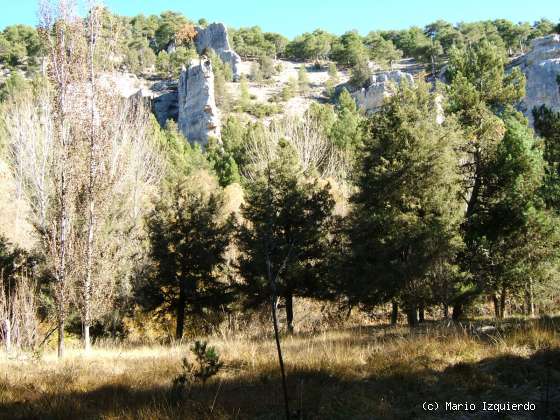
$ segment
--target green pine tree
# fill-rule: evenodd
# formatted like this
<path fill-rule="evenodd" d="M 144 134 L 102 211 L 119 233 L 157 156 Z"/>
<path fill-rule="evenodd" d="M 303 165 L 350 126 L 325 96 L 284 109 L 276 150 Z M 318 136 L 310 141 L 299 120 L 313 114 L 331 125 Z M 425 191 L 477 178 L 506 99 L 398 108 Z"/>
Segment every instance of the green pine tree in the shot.
<path fill-rule="evenodd" d="M 372 304 L 384 302 L 397 297 L 401 298 L 411 325 L 416 324 L 416 309 L 423 303 L 429 275 L 435 264 L 441 261 L 452 261 L 460 244 L 459 230 L 462 214 L 462 208 L 459 195 L 461 185 L 459 176 L 457 146 L 461 138 L 460 131 L 452 118 L 441 125 L 437 123 L 437 113 L 434 107 L 434 96 L 430 94 L 426 84 L 421 84 L 416 88 L 402 86 L 397 94 L 386 102 L 381 111 L 369 119 L 365 133 L 363 151 L 357 183 L 360 190 L 351 198 L 355 205 L 349 223 L 351 261 L 351 275 L 345 275 L 350 300 Z"/>
<path fill-rule="evenodd" d="M 334 204 L 328 186 L 322 187 L 317 180 L 305 180 L 295 152 L 287 142 L 281 141 L 278 146 L 278 156 L 256 179 L 247 185 L 246 201 L 242 208 L 242 214 L 247 223 L 241 225 L 237 235 L 237 242 L 241 253 L 239 268 L 245 279 L 245 283 L 241 289 L 248 305 L 257 305 L 269 301 L 272 296 L 282 297 L 286 304 L 287 326 L 289 332 L 293 331 L 293 297 L 298 296 L 316 296 L 321 293 L 320 280 L 316 267 L 325 255 L 325 244 Z"/>

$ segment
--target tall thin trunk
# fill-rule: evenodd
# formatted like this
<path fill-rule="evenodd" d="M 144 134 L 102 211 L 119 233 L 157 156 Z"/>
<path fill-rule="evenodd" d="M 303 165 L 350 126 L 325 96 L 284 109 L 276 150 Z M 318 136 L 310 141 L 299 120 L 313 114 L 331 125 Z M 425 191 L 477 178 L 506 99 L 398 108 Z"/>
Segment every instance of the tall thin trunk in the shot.
<path fill-rule="evenodd" d="M 530 317 L 534 317 L 535 315 L 534 297 L 533 284 L 532 278 L 529 278 L 529 279 L 526 292 L 526 299 L 527 313 Z"/>
<path fill-rule="evenodd" d="M 294 313 L 293 312 L 293 294 L 289 291 L 285 293 L 285 304 L 286 314 L 287 330 L 289 334 L 293 334 L 294 329 L 293 324 Z"/>
<path fill-rule="evenodd" d="M 407 320 L 409 327 L 414 327 L 418 325 L 417 311 L 417 307 L 415 306 L 410 306 L 406 308 Z"/>
<path fill-rule="evenodd" d="M 58 357 L 61 358 L 64 356 L 64 328 L 65 322 L 66 300 L 65 292 L 66 284 L 66 257 L 67 235 L 68 222 L 67 217 L 67 195 L 65 177 L 65 167 L 67 147 L 63 138 L 63 159 L 61 172 L 60 215 L 59 220 L 60 224 L 59 237 L 58 263 L 57 278 L 57 287 L 58 289 L 56 293 L 58 301 L 57 303 L 58 315 Z M 65 134 L 61 133 L 62 137 Z"/>
<path fill-rule="evenodd" d="M 6 352 L 9 354 L 11 351 L 11 323 L 8 317 L 3 322 L 4 326 L 5 336 L 5 342 Z"/>
<path fill-rule="evenodd" d="M 176 332 L 176 339 L 178 340 L 182 339 L 184 332 L 185 315 L 186 297 L 186 293 L 184 281 L 181 281 L 179 293 L 179 298 L 177 308 Z"/>
<path fill-rule="evenodd" d="M 495 317 L 496 319 L 500 319 L 501 310 L 500 309 L 500 303 L 497 295 L 495 293 L 492 295 L 492 299 L 494 308 Z"/>
<path fill-rule="evenodd" d="M 42 2 L 41 13 L 41 29 L 40 33 L 48 50 L 49 65 L 47 73 L 54 89 L 54 109 L 53 132 L 54 142 L 60 149 L 60 153 L 55 154 L 59 159 L 58 163 L 56 185 L 54 196 L 57 205 L 56 212 L 52 218 L 52 227 L 48 227 L 48 233 L 45 237 L 49 247 L 49 255 L 54 273 L 55 281 L 55 305 L 57 312 L 58 352 L 59 358 L 64 356 L 64 331 L 66 314 L 68 278 L 67 265 L 71 243 L 71 206 L 73 201 L 70 195 L 72 178 L 71 171 L 72 133 L 68 125 L 71 120 L 72 104 L 68 101 L 69 87 L 75 81 L 76 69 L 81 65 L 80 56 L 76 54 L 76 41 L 81 34 L 81 27 L 75 24 L 74 15 L 71 5 L 67 2 L 57 2 L 59 8 L 50 8 L 55 2 Z"/>
<path fill-rule="evenodd" d="M 449 317 L 449 306 L 447 302 L 444 302 L 443 305 L 443 315 L 444 319 L 448 319 Z"/>
<path fill-rule="evenodd" d="M 281 346 L 277 315 L 276 300 L 277 302 L 276 289 L 276 282 L 272 272 L 271 261 L 268 255 L 266 257 L 267 275 L 271 289 L 271 306 L 276 347 L 281 374 L 285 409 L 286 420 L 290 419 L 289 401 L 286 376 Z"/>
<path fill-rule="evenodd" d="M 393 300 L 392 303 L 391 317 L 390 318 L 391 325 L 396 325 L 398 320 L 398 302 L 395 300 Z"/>
<path fill-rule="evenodd" d="M 420 323 L 423 323 L 425 320 L 425 308 L 423 303 L 421 303 L 418 308 L 418 318 Z"/>
<path fill-rule="evenodd" d="M 472 216 L 477 206 L 481 188 L 482 188 L 482 182 L 481 167 L 480 169 L 481 164 L 480 151 L 476 150 L 473 157 L 475 166 L 474 183 L 467 205 L 466 216 L 467 221 Z"/>
<path fill-rule="evenodd" d="M 95 119 L 96 96 L 95 73 L 95 53 L 97 33 L 97 10 L 94 4 L 90 2 L 89 31 L 89 52 L 88 56 L 89 80 L 91 91 L 89 139 L 88 174 L 87 196 L 88 204 L 87 227 L 86 266 L 86 270 L 84 283 L 83 298 L 84 348 L 87 353 L 91 348 L 90 333 L 90 327 L 92 322 L 91 305 L 93 257 L 95 238 L 95 226 L 96 222 L 95 215 L 95 180 L 97 163 L 96 158 L 96 142 Z"/>
<path fill-rule="evenodd" d="M 59 313 L 58 318 L 57 331 L 58 329 L 58 344 L 57 342 L 58 347 L 57 349 L 58 357 L 61 358 L 64 356 L 64 335 L 65 321 L 65 317 L 63 313 Z M 59 312 L 63 312 L 61 311 L 59 310 Z"/>
<path fill-rule="evenodd" d="M 502 292 L 500 298 L 500 319 L 504 319 L 506 315 L 506 307 L 507 289 L 505 285 L 502 288 Z"/>
<path fill-rule="evenodd" d="M 458 321 L 462 316 L 464 311 L 462 303 L 456 303 L 453 307 L 452 316 L 452 320 L 454 321 Z"/>

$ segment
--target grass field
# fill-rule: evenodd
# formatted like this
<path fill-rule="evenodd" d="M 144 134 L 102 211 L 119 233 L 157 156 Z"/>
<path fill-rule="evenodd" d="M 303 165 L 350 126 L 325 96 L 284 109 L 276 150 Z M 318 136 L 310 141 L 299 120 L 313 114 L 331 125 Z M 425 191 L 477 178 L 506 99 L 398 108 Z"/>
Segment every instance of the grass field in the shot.
<path fill-rule="evenodd" d="M 560 418 L 560 319 L 526 321 L 509 321 L 492 328 L 481 329 L 474 325 L 455 325 L 428 323 L 412 331 L 405 327 L 376 326 L 341 329 L 308 335 L 283 337 L 293 419 L 323 419 L 508 418 Z M 188 344 L 165 346 L 143 346 L 100 344 L 87 356 L 79 350 L 69 350 L 66 358 L 59 362 L 54 353 L 15 359 L 3 355 L 0 364 L 0 419 L 270 419 L 283 418 L 282 388 L 279 380 L 274 342 L 270 336 L 237 338 L 224 335 L 206 338 L 218 351 L 224 364 L 222 370 L 204 385 L 195 385 L 187 396 L 172 390 L 172 382 L 181 369 L 181 358 L 190 354 Z M 500 413 L 482 411 L 482 401 L 490 403 L 503 402 L 534 403 L 536 411 Z M 444 411 L 444 401 L 478 403 L 475 411 Z M 434 412 L 424 411 L 423 402 L 438 402 L 440 409 Z"/>

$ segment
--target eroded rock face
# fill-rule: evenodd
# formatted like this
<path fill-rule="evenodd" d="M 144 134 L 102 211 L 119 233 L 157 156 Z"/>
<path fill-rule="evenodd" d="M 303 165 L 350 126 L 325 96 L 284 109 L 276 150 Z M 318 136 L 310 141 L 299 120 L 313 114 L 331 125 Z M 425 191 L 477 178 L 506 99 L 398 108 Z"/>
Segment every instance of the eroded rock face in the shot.
<path fill-rule="evenodd" d="M 200 27 L 196 27 L 197 34 L 195 40 L 195 45 L 198 53 L 203 54 L 206 49 L 213 49 L 224 63 L 228 63 L 231 67 L 235 78 L 239 78 L 239 70 L 238 66 L 241 61 L 240 57 L 231 47 L 229 43 L 227 29 L 223 23 L 213 23 L 204 28 Z"/>
<path fill-rule="evenodd" d="M 218 108 L 216 106 L 214 92 L 214 76 L 211 63 L 207 58 L 203 57 L 200 62 L 191 64 L 188 69 L 183 69 L 180 76 L 178 88 L 178 101 L 179 105 L 178 120 L 178 127 L 185 137 L 192 143 L 200 143 L 203 147 L 207 145 L 209 137 L 220 138 L 220 120 Z"/>
<path fill-rule="evenodd" d="M 533 40 L 531 47 L 531 51 L 512 62 L 510 67 L 517 66 L 522 70 L 526 77 L 526 95 L 521 104 L 521 109 L 532 123 L 532 109 L 543 104 L 557 111 L 560 109 L 560 35 L 556 34 Z"/>
<path fill-rule="evenodd" d="M 372 76 L 369 86 L 353 92 L 351 94 L 355 100 L 358 107 L 369 113 L 378 110 L 382 105 L 385 98 L 392 95 L 394 90 L 394 85 L 399 85 L 406 81 L 410 86 L 414 84 L 413 75 L 398 70 L 380 73 Z"/>
<path fill-rule="evenodd" d="M 178 121 L 178 82 L 174 81 L 162 81 L 153 85 L 151 89 L 151 98 L 152 110 L 160 126 L 164 127 L 168 120 Z"/>

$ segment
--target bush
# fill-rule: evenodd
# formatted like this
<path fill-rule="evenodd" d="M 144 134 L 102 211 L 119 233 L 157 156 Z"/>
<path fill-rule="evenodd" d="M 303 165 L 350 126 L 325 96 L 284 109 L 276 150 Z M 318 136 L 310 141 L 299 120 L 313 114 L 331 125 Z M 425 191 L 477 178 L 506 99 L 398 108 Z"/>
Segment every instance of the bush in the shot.
<path fill-rule="evenodd" d="M 264 79 L 269 79 L 276 74 L 277 74 L 277 71 L 273 61 L 270 57 L 266 56 L 260 58 L 259 62 L 261 74 Z"/>
<path fill-rule="evenodd" d="M 298 88 L 297 82 L 294 78 L 290 78 L 283 88 L 282 87 L 281 96 L 282 100 L 287 101 L 295 96 L 297 92 Z"/>
<path fill-rule="evenodd" d="M 281 113 L 283 109 L 280 105 L 272 103 L 253 102 L 246 104 L 239 103 L 235 110 L 238 112 L 245 112 L 257 118 L 261 118 L 270 116 Z"/>
<path fill-rule="evenodd" d="M 176 394 L 181 395 L 189 394 L 192 387 L 195 383 L 202 383 L 204 386 L 209 378 L 216 375 L 223 365 L 217 352 L 214 347 L 208 346 L 207 342 L 196 341 L 190 349 L 195 358 L 194 363 L 191 363 L 187 357 L 182 359 L 182 373 L 173 379 L 173 389 Z"/>
<path fill-rule="evenodd" d="M 299 90 L 301 95 L 306 95 L 309 91 L 309 80 L 305 66 L 305 65 L 302 64 L 299 68 L 298 73 L 298 78 Z"/>
<path fill-rule="evenodd" d="M 254 61 L 251 65 L 249 77 L 251 81 L 256 82 L 262 82 L 263 78 L 263 76 L 259 63 L 255 62 Z"/>
<path fill-rule="evenodd" d="M 354 65 L 351 69 L 351 73 L 350 82 L 354 87 L 362 87 L 367 84 L 371 77 L 372 73 L 370 69 L 367 61 L 360 61 Z"/>

